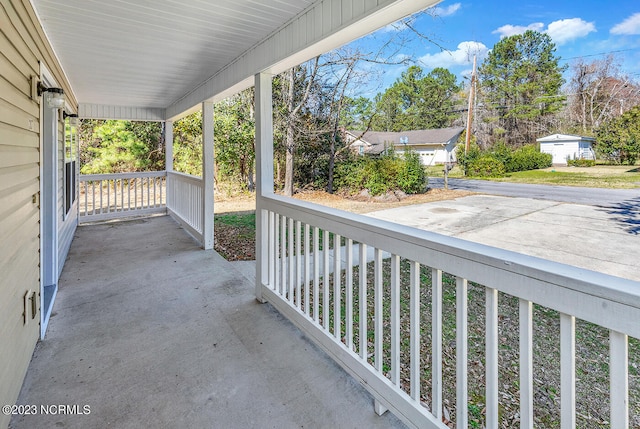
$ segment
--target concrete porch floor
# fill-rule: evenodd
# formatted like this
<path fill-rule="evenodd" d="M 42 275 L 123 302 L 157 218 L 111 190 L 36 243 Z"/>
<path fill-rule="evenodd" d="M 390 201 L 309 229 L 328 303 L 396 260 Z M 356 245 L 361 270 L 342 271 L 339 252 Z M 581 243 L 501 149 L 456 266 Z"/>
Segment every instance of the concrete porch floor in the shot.
<path fill-rule="evenodd" d="M 380 417 L 374 413 L 372 397 L 353 379 L 268 304 L 258 304 L 253 295 L 253 284 L 214 251 L 203 251 L 170 217 L 152 218 L 79 227 L 62 275 L 46 338 L 37 345 L 17 404 L 68 405 L 89 406 L 90 413 L 81 414 L 31 415 L 16 417 L 10 422 L 10 428 L 139 428 L 143 427 L 228 428 L 307 428 L 404 427 L 390 412 Z"/>

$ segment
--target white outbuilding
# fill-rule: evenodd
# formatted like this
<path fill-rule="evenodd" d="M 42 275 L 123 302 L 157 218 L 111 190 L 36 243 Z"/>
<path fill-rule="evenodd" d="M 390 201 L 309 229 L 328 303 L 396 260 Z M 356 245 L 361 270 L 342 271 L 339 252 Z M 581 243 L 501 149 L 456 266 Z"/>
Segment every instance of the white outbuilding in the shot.
<path fill-rule="evenodd" d="M 595 159 L 595 152 L 593 148 L 595 141 L 593 137 L 580 136 L 576 135 L 554 134 L 536 140 L 540 146 L 540 151 L 544 153 L 548 153 L 552 155 L 552 163 L 555 165 L 567 165 L 567 160 L 580 159 Z"/>

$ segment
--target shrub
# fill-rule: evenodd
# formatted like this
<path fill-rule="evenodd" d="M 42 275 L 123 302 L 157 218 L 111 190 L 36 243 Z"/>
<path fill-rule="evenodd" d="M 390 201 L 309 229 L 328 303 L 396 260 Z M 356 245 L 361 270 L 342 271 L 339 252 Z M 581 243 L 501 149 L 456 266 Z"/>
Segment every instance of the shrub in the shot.
<path fill-rule="evenodd" d="M 385 155 L 375 159 L 360 157 L 337 164 L 335 169 L 334 184 L 340 191 L 351 194 L 356 194 L 366 188 L 371 195 L 380 195 L 395 190 L 401 190 L 408 194 L 423 192 L 426 188 L 426 176 L 418 155 L 414 152 L 408 152 L 401 158 L 394 155 Z"/>
<path fill-rule="evenodd" d="M 467 170 L 467 174 L 471 176 L 486 177 L 502 177 L 505 173 L 505 167 L 503 163 L 497 159 L 491 154 L 484 154 L 470 163 Z"/>
<path fill-rule="evenodd" d="M 520 148 L 513 152 L 509 164 L 504 164 L 507 172 L 525 171 L 550 167 L 552 164 L 552 155 L 550 154 L 540 152 L 534 145 L 528 145 Z"/>
<path fill-rule="evenodd" d="M 590 167 L 595 166 L 596 162 L 595 160 L 587 159 L 568 159 L 567 161 L 567 165 L 569 166 L 582 167 Z"/>
<path fill-rule="evenodd" d="M 423 192 L 426 188 L 427 178 L 423 167 L 420 160 L 420 156 L 415 152 L 411 151 L 405 151 L 398 173 L 397 182 L 398 188 L 407 194 L 415 194 Z"/>
<path fill-rule="evenodd" d="M 514 151 L 503 143 L 497 143 L 489 151 L 482 151 L 476 146 L 472 145 L 467 154 L 464 154 L 464 147 L 460 146 L 457 153 L 458 162 L 464 170 L 466 175 L 485 177 L 501 177 L 506 173 L 544 168 L 552 166 L 552 155 L 540 152 L 535 146 L 531 145 L 521 147 Z"/>
<path fill-rule="evenodd" d="M 502 140 L 493 145 L 491 149 L 490 154 L 497 160 L 501 162 L 504 165 L 506 173 L 507 172 L 517 171 L 512 169 L 514 165 L 514 156 L 519 149 L 515 151 L 507 146 Z"/>
<path fill-rule="evenodd" d="M 465 173 L 465 175 L 469 174 L 468 171 L 468 166 L 480 157 L 481 153 L 482 153 L 479 147 L 475 144 L 471 144 L 469 151 L 465 154 L 465 144 L 461 144 L 457 146 L 456 153 L 456 158 L 458 163 L 461 167 Z"/>
<path fill-rule="evenodd" d="M 392 189 L 395 183 L 395 178 L 397 174 L 397 167 L 395 158 L 391 155 L 386 155 L 367 164 L 364 172 L 365 176 L 364 188 L 368 189 L 372 195 L 380 195 L 385 193 Z"/>
<path fill-rule="evenodd" d="M 356 157 L 336 164 L 334 172 L 334 184 L 336 189 L 339 189 L 347 192 L 354 193 L 364 188 L 364 183 L 366 178 L 365 173 L 368 163 L 373 162 L 369 158 L 363 157 Z"/>

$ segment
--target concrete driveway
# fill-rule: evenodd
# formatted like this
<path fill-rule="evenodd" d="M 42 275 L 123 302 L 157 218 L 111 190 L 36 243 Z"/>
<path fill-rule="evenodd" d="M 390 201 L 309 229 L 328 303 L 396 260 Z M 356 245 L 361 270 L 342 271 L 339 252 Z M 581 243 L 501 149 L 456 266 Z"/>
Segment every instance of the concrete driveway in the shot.
<path fill-rule="evenodd" d="M 634 280 L 640 281 L 640 265 L 638 261 L 640 250 L 640 199 L 605 207 L 573 204 L 525 198 L 518 198 L 488 195 L 474 195 L 453 200 L 441 201 L 372 212 L 366 215 L 435 232 L 584 268 Z"/>

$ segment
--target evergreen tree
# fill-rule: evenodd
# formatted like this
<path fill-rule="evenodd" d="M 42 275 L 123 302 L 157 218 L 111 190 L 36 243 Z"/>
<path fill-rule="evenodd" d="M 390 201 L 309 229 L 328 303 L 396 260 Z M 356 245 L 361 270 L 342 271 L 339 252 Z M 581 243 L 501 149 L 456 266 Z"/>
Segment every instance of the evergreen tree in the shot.
<path fill-rule="evenodd" d="M 376 116 L 372 123 L 372 129 L 379 131 L 398 131 L 440 128 L 451 126 L 456 116 L 453 112 L 457 94 L 460 89 L 455 75 L 443 68 L 436 68 L 425 75 L 422 68 L 414 65 L 409 67 L 394 84 L 383 93 L 376 96 Z"/>
<path fill-rule="evenodd" d="M 553 116 L 562 108 L 563 100 L 560 91 L 563 81 L 562 73 L 565 67 L 559 65 L 559 57 L 555 56 L 555 45 L 548 34 L 528 30 L 524 33 L 504 38 L 495 45 L 479 69 L 481 96 L 484 109 L 488 109 L 490 114 L 486 121 L 492 122 L 491 135 L 485 137 L 492 143 L 498 140 L 502 140 L 509 145 L 518 146 L 534 142 L 537 137 L 550 131 Z"/>
<path fill-rule="evenodd" d="M 619 117 L 611 119 L 598 129 L 597 134 L 597 148 L 600 153 L 619 163 L 625 163 L 633 166 L 640 156 L 640 106 L 636 106 Z"/>
<path fill-rule="evenodd" d="M 162 125 L 157 122 L 138 122 L 114 120 L 88 120 L 81 123 L 79 131 L 81 150 L 81 174 L 97 174 L 145 171 L 164 170 L 164 147 L 162 139 Z"/>

